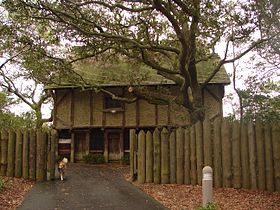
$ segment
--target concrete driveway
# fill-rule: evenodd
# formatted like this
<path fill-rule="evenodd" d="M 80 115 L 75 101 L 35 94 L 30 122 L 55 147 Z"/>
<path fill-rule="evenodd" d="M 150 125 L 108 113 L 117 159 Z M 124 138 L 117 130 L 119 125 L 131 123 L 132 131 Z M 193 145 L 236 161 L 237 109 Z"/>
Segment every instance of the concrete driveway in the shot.
<path fill-rule="evenodd" d="M 22 205 L 17 209 L 22 210 L 77 210 L 81 209 L 83 210 L 94 209 L 107 210 L 133 210 L 166 209 L 159 203 L 125 180 L 118 169 L 114 166 L 77 164 L 71 164 L 67 170 L 66 180 L 62 181 L 58 180 L 45 182 L 36 184 L 28 194 Z"/>

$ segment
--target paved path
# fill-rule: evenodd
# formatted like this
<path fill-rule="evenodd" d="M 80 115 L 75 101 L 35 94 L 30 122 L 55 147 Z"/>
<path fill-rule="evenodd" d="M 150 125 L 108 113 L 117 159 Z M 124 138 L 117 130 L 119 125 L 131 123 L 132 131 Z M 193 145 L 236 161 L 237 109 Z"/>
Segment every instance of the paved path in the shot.
<path fill-rule="evenodd" d="M 20 210 L 75 210 L 101 209 L 99 210 L 133 210 L 166 209 L 156 201 L 128 182 L 124 180 L 119 172 L 115 167 L 87 165 L 83 164 L 73 164 L 68 167 L 67 174 L 67 179 L 63 181 L 58 180 L 40 183 L 36 184 L 28 194 L 21 207 L 17 208 Z"/>

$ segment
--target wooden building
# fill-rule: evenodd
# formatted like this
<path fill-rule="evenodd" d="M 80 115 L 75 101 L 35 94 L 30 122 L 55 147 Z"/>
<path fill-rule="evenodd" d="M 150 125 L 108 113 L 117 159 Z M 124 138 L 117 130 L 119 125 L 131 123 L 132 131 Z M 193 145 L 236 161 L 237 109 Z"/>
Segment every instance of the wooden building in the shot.
<path fill-rule="evenodd" d="M 129 153 L 129 129 L 133 128 L 150 129 L 160 126 L 172 126 L 185 125 L 189 124 L 188 113 L 181 107 L 174 105 L 157 105 L 148 103 L 146 100 L 140 99 L 133 103 L 123 103 L 113 99 L 108 95 L 101 92 L 97 92 L 91 88 L 80 87 L 76 85 L 68 85 L 57 85 L 49 86 L 48 89 L 53 91 L 54 99 L 54 114 L 53 127 L 59 131 L 59 154 L 65 156 L 69 157 L 72 162 L 81 161 L 84 155 L 91 154 L 103 154 L 106 162 L 111 161 L 117 161 L 121 159 L 125 153 Z M 223 113 L 222 106 L 222 99 L 224 95 L 224 85 L 229 84 L 229 78 L 223 68 L 203 91 L 204 104 L 207 116 L 212 118 Z M 99 84 L 99 86 L 120 96 L 129 96 L 128 84 L 114 81 L 110 83 Z M 171 81 L 160 82 L 156 81 L 151 81 L 147 83 L 142 83 L 148 88 L 155 89 L 163 86 L 168 89 L 175 95 L 178 91 L 178 87 Z M 202 75 L 199 79 L 203 80 Z"/>

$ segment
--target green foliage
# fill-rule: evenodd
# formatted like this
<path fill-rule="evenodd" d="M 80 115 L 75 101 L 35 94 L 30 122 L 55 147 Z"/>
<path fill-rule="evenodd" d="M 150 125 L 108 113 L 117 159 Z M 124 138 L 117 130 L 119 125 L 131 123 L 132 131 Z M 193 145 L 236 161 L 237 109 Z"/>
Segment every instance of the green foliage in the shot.
<path fill-rule="evenodd" d="M 121 164 L 128 165 L 130 164 L 130 155 L 129 154 L 125 154 L 121 159 Z"/>
<path fill-rule="evenodd" d="M 9 112 L 0 112 L 0 128 L 34 128 L 35 126 L 35 121 L 33 116 L 32 113 L 23 113 L 22 115 L 18 116 L 13 113 Z"/>
<path fill-rule="evenodd" d="M 103 154 L 90 154 L 83 156 L 83 160 L 85 163 L 94 164 L 101 164 L 105 162 Z"/>
<path fill-rule="evenodd" d="M 249 84 L 247 89 L 240 91 L 243 103 L 244 114 L 243 117 L 244 121 L 254 120 L 257 118 L 265 122 L 276 122 L 280 120 L 280 101 L 279 86 L 279 82 L 274 82 L 269 80 L 265 81 L 258 82 L 254 80 L 252 81 L 249 80 L 247 84 Z"/>
<path fill-rule="evenodd" d="M 206 207 L 200 207 L 196 209 L 198 210 L 217 210 L 218 209 L 218 205 L 214 203 L 208 203 Z"/>
<path fill-rule="evenodd" d="M 5 183 L 3 179 L 0 177 L 0 191 L 5 187 Z"/>

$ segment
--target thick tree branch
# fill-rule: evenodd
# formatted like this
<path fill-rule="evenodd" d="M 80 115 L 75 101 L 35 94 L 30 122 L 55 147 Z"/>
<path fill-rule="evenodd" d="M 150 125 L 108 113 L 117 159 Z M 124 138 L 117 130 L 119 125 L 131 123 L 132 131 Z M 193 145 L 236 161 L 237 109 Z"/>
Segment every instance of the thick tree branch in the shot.
<path fill-rule="evenodd" d="M 271 39 L 276 35 L 273 36 L 265 39 L 260 39 L 254 42 L 245 50 L 238 55 L 237 54 L 234 58 L 226 60 L 228 49 L 229 42 L 227 43 L 226 52 L 224 57 L 215 68 L 209 76 L 204 82 L 201 86 L 202 88 L 206 86 L 213 78 L 224 64 L 229 63 L 231 63 L 237 60 L 238 60 L 244 56 L 258 46 L 263 43 Z"/>

